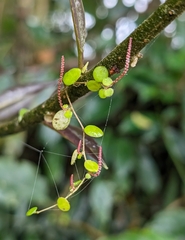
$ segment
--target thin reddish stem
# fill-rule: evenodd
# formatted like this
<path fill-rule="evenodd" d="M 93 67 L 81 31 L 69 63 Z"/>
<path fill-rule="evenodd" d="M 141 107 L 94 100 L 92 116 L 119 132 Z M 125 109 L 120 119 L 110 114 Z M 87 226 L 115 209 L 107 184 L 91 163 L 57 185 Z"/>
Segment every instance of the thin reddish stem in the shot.
<path fill-rule="evenodd" d="M 65 62 L 64 56 L 62 56 L 61 59 L 61 64 L 60 73 L 60 77 L 58 81 L 57 94 L 58 92 L 58 101 L 61 108 L 63 108 L 63 106 L 61 96 L 61 88 L 63 77 L 64 72 Z"/>
<path fill-rule="evenodd" d="M 116 83 L 123 78 L 125 76 L 129 69 L 130 61 L 131 54 L 132 44 L 132 38 L 129 38 L 129 42 L 127 50 L 126 58 L 125 63 L 124 70 L 113 82 L 114 85 Z"/>

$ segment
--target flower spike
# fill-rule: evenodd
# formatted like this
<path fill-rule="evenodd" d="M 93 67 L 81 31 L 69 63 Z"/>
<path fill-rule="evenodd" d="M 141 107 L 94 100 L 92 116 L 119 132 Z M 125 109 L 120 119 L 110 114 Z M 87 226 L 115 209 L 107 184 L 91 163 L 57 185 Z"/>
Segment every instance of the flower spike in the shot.
<path fill-rule="evenodd" d="M 115 84 L 116 83 L 120 80 L 125 76 L 129 69 L 130 61 L 131 54 L 132 44 L 132 38 L 129 38 L 129 42 L 127 50 L 126 58 L 125 62 L 124 71 L 115 79 L 113 83 Z"/>
<path fill-rule="evenodd" d="M 100 175 L 102 167 L 102 148 L 103 147 L 99 146 L 99 150 L 98 161 L 98 165 L 99 167 L 97 172 L 93 174 L 91 174 L 91 176 L 98 177 Z"/>
<path fill-rule="evenodd" d="M 63 55 L 61 58 L 61 64 L 60 73 L 60 77 L 58 81 L 58 90 L 57 88 L 58 92 L 57 90 L 58 96 L 58 101 L 61 108 L 63 109 L 63 106 L 61 96 L 61 86 L 63 79 L 64 70 L 65 60 Z"/>

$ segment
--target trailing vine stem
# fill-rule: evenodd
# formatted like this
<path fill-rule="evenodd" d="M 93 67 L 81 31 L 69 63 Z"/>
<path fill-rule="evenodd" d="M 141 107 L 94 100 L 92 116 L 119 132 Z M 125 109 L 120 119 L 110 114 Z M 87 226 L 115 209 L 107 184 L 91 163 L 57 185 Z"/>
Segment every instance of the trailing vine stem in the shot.
<path fill-rule="evenodd" d="M 83 135 L 82 138 L 82 153 L 84 157 L 85 160 L 87 160 L 86 154 L 85 151 L 85 136 L 84 127 L 77 114 L 76 115 L 76 111 L 74 109 L 68 94 L 66 89 L 66 96 L 72 110 L 72 111 L 81 127 Z"/>
<path fill-rule="evenodd" d="M 58 205 L 56 204 L 53 205 L 48 207 L 40 210 L 35 212 L 37 213 L 35 214 L 39 214 L 48 210 L 52 209 Z"/>

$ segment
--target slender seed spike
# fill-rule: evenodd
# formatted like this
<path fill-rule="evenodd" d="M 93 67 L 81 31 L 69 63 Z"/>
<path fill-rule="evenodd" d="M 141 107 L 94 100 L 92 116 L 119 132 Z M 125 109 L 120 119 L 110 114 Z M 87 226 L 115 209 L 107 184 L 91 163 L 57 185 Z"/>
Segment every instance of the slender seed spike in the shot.
<path fill-rule="evenodd" d="M 98 161 L 98 165 L 99 167 L 97 172 L 93 174 L 92 172 L 91 175 L 91 176 L 98 177 L 100 175 L 102 167 L 102 148 L 103 147 L 99 146 L 99 150 Z"/>
<path fill-rule="evenodd" d="M 113 84 L 117 83 L 122 78 L 125 76 L 129 69 L 130 61 L 131 54 L 132 44 L 132 38 L 129 38 L 129 42 L 127 50 L 126 58 L 125 62 L 124 71 L 114 80 Z"/>
<path fill-rule="evenodd" d="M 65 61 L 64 56 L 62 56 L 61 59 L 61 64 L 60 73 L 60 77 L 58 81 L 58 92 L 57 90 L 58 96 L 58 101 L 61 108 L 63 109 L 63 106 L 61 96 L 61 86 L 63 79 Z"/>

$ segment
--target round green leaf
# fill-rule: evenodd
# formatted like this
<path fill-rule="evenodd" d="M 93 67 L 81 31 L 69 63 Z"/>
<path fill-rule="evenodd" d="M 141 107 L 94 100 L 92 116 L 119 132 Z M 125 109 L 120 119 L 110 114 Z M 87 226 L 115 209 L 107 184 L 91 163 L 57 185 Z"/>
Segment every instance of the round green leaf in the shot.
<path fill-rule="evenodd" d="M 59 197 L 57 200 L 57 205 L 60 210 L 65 211 L 69 211 L 70 209 L 70 205 L 69 201 L 65 198 L 63 197 Z"/>
<path fill-rule="evenodd" d="M 103 131 L 101 129 L 94 125 L 88 125 L 84 128 L 84 132 L 89 136 L 94 137 L 98 137 L 96 138 L 101 137 L 103 136 Z"/>
<path fill-rule="evenodd" d="M 112 85 L 113 81 L 110 77 L 108 77 L 104 79 L 103 80 L 102 82 L 104 86 L 108 87 Z"/>
<path fill-rule="evenodd" d="M 106 97 L 111 97 L 113 95 L 114 91 L 114 89 L 110 88 L 106 89 L 105 89 L 104 93 Z"/>
<path fill-rule="evenodd" d="M 73 68 L 71 69 L 67 72 L 64 74 L 63 80 L 64 84 L 68 86 L 73 84 L 78 80 L 81 75 L 81 69 L 77 68 Z"/>
<path fill-rule="evenodd" d="M 93 72 L 93 76 L 96 81 L 98 82 L 102 82 L 103 80 L 103 79 L 107 78 L 109 74 L 107 68 L 103 66 L 99 66 L 95 68 Z"/>
<path fill-rule="evenodd" d="M 88 173 L 86 173 L 85 176 L 86 179 L 91 179 L 91 175 Z"/>
<path fill-rule="evenodd" d="M 71 165 L 73 165 L 76 161 L 78 154 L 78 152 L 76 148 L 73 152 L 71 159 Z"/>
<path fill-rule="evenodd" d="M 69 108 L 69 105 L 67 104 L 65 104 L 61 107 L 66 110 Z"/>
<path fill-rule="evenodd" d="M 21 121 L 25 113 L 29 111 L 29 109 L 23 108 L 19 110 L 19 115 L 18 120 Z"/>
<path fill-rule="evenodd" d="M 61 110 L 57 112 L 54 116 L 52 122 L 53 128 L 57 130 L 63 130 L 67 128 L 70 122 L 70 118 L 67 118 L 65 115 L 65 111 L 63 110 Z"/>
<path fill-rule="evenodd" d="M 91 160 L 87 160 L 84 162 L 84 166 L 87 171 L 92 172 L 94 173 L 98 171 L 99 167 L 97 163 Z"/>
<path fill-rule="evenodd" d="M 105 89 L 100 89 L 98 93 L 99 97 L 103 99 L 106 98 Z"/>
<path fill-rule="evenodd" d="M 77 155 L 77 159 L 81 159 L 83 155 L 84 154 L 80 153 Z"/>
<path fill-rule="evenodd" d="M 33 207 L 27 211 L 26 216 L 30 216 L 34 214 L 36 214 L 37 210 L 37 207 Z"/>
<path fill-rule="evenodd" d="M 65 111 L 64 112 L 64 116 L 67 118 L 71 119 L 71 118 L 73 114 L 73 112 L 69 109 Z"/>
<path fill-rule="evenodd" d="M 101 88 L 101 84 L 94 80 L 89 80 L 87 83 L 87 87 L 90 91 L 95 92 L 97 91 Z"/>

